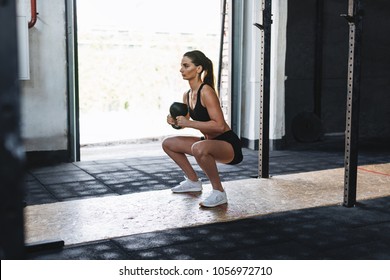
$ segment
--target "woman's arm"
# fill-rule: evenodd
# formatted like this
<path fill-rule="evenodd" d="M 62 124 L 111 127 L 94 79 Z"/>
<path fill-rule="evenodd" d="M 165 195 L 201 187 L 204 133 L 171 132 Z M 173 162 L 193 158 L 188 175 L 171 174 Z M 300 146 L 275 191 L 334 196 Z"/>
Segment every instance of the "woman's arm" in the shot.
<path fill-rule="evenodd" d="M 216 92 L 209 86 L 207 85 L 202 88 L 201 102 L 203 106 L 207 108 L 208 113 L 210 117 L 210 121 L 204 122 L 203 121 L 187 120 L 183 118 L 178 117 L 178 125 L 185 127 L 193 128 L 199 130 L 204 134 L 219 134 L 223 133 L 226 129 L 226 125 L 218 97 L 217 98 Z"/>

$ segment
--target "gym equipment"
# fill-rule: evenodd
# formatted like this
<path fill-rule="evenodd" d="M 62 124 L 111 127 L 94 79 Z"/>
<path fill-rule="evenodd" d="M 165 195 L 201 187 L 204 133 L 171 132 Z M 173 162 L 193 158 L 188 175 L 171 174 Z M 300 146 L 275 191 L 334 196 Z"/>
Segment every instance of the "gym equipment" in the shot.
<path fill-rule="evenodd" d="M 260 68 L 261 75 L 260 76 L 260 110 L 259 145 L 259 152 L 258 175 L 259 178 L 269 178 L 269 130 L 270 118 L 269 114 L 270 110 L 270 85 L 271 45 L 271 35 L 272 13 L 272 0 L 264 0 L 262 3 L 262 17 L 263 21 L 262 24 L 254 23 L 255 27 L 259 28 L 260 32 L 260 42 L 261 47 Z"/>
<path fill-rule="evenodd" d="M 176 118 L 178 116 L 187 116 L 188 112 L 188 106 L 184 103 L 178 102 L 174 102 L 170 107 L 169 112 L 170 110 L 170 115 L 174 118 Z M 177 129 L 181 129 L 183 128 L 177 125 L 172 125 L 173 128 Z"/>
<path fill-rule="evenodd" d="M 343 206 L 348 207 L 354 207 L 356 203 L 357 183 L 358 152 L 359 126 L 360 89 L 361 72 L 362 32 L 363 23 L 362 22 L 364 12 L 362 2 L 361 0 L 348 0 L 348 14 L 341 15 L 347 20 L 349 27 L 349 46 L 348 69 L 347 96 L 346 121 L 345 142 L 345 156 L 344 160 L 345 164 L 344 179 L 344 201 Z"/>

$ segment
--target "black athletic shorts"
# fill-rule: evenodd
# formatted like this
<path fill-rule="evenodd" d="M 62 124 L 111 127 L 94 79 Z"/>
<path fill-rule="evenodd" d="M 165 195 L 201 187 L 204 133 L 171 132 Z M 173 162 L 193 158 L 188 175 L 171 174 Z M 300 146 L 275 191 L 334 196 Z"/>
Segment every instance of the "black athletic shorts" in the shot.
<path fill-rule="evenodd" d="M 211 139 L 212 140 L 220 140 L 225 141 L 231 144 L 233 148 L 234 152 L 234 157 L 232 161 L 226 164 L 229 164 L 234 165 L 239 163 L 243 160 L 242 147 L 241 141 L 237 135 L 231 130 L 230 130 L 223 133 L 215 138 Z M 201 136 L 201 140 L 205 140 L 205 138 Z"/>

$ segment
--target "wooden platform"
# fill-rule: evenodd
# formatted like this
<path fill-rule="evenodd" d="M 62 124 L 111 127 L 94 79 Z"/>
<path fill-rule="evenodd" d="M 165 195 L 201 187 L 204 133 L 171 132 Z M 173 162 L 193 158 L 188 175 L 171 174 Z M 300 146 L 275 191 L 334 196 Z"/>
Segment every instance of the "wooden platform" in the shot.
<path fill-rule="evenodd" d="M 186 227 L 229 221 L 260 215 L 321 206 L 343 204 L 343 187 L 344 169 L 332 169 L 328 170 L 277 176 L 267 179 L 249 179 L 225 182 L 223 183 L 228 196 L 229 204 L 210 209 L 200 208 L 198 204 L 211 190 L 211 185 L 204 185 L 204 193 L 174 194 L 169 190 L 154 191 L 117 196 L 111 196 L 29 206 L 25 208 L 25 222 L 26 242 L 29 243 L 60 239 L 64 240 L 65 245 L 75 244 L 173 228 Z M 390 164 L 359 166 L 358 175 L 357 200 L 376 198 L 390 195 Z"/>

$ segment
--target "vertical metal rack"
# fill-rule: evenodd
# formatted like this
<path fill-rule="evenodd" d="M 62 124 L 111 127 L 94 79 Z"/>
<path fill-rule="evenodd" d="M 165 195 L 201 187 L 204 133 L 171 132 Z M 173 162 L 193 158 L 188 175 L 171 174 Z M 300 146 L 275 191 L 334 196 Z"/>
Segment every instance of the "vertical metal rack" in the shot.
<path fill-rule="evenodd" d="M 348 61 L 347 94 L 346 120 L 345 141 L 345 155 L 344 162 L 345 166 L 344 185 L 344 201 L 343 205 L 347 207 L 353 207 L 356 203 L 357 177 L 358 153 L 359 123 L 360 93 L 361 67 L 361 52 L 362 48 L 361 44 L 362 30 L 362 21 L 363 13 L 361 0 L 349 0 L 348 9 L 348 14 L 341 15 L 346 19 L 349 25 L 349 50 Z"/>
<path fill-rule="evenodd" d="M 262 24 L 257 23 L 253 24 L 261 30 L 261 47 L 260 70 L 261 74 L 260 81 L 260 116 L 259 139 L 259 157 L 258 174 L 259 178 L 269 178 L 269 124 L 270 116 L 269 118 L 270 108 L 270 63 L 271 35 L 272 13 L 272 0 L 262 0 L 263 22 Z"/>

